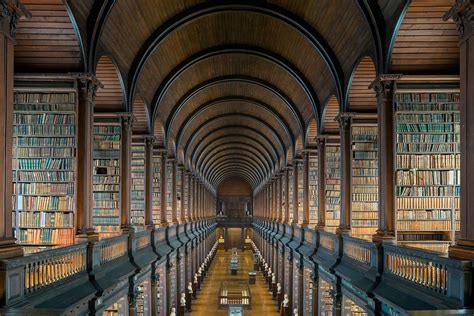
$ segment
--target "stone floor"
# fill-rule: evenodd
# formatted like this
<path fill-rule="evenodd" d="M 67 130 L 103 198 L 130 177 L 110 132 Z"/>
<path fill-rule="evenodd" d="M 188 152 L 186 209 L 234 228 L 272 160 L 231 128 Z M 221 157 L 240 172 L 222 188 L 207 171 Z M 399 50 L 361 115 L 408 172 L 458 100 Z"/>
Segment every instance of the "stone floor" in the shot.
<path fill-rule="evenodd" d="M 253 260 L 251 250 L 239 251 L 239 268 L 237 276 L 230 275 L 229 263 L 231 255 L 230 251 L 219 250 L 216 255 L 207 274 L 195 301 L 193 302 L 191 315 L 204 315 L 208 316 L 213 315 L 227 315 L 227 309 L 218 310 L 218 292 L 221 281 L 229 281 L 243 279 L 248 280 L 248 272 L 253 270 Z M 271 295 L 260 271 L 257 275 L 257 281 L 255 285 L 250 285 L 251 298 L 252 302 L 252 310 L 244 309 L 244 315 L 278 315 L 276 303 L 272 300 Z"/>

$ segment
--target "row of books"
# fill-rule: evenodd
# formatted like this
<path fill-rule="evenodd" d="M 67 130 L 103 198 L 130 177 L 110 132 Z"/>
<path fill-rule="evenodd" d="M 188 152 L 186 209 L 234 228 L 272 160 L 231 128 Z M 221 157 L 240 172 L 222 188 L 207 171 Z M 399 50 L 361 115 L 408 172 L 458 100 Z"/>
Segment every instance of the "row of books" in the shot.
<path fill-rule="evenodd" d="M 449 114 L 444 113 L 440 113 L 432 112 L 434 113 L 412 114 L 400 114 L 397 118 L 397 122 L 400 123 L 443 123 L 441 124 L 447 123 L 454 122 L 457 117 L 453 112 L 449 112 Z"/>
<path fill-rule="evenodd" d="M 94 200 L 93 203 L 93 207 L 96 208 L 104 208 L 117 209 L 120 207 L 120 203 L 118 199 L 113 200 L 101 199 L 99 200 Z M 111 194 L 109 193 L 104 193 L 107 194 Z"/>
<path fill-rule="evenodd" d="M 401 133 L 396 135 L 396 139 L 397 143 L 451 143 L 460 141 L 460 135 L 451 133 L 431 134 L 422 134 L 424 133 L 414 134 Z"/>
<path fill-rule="evenodd" d="M 404 186 L 405 185 L 458 185 L 460 182 L 460 170 L 434 170 L 430 171 L 420 170 L 412 170 L 408 171 L 398 170 L 396 173 L 397 180 L 395 184 Z"/>
<path fill-rule="evenodd" d="M 13 194 L 16 195 L 61 195 L 74 195 L 74 183 L 13 183 Z"/>
<path fill-rule="evenodd" d="M 76 129 L 75 125 L 14 125 L 13 130 L 14 134 L 18 136 L 40 136 L 45 135 L 49 136 L 70 137 L 75 135 Z"/>
<path fill-rule="evenodd" d="M 396 195 L 400 197 L 406 196 L 417 197 L 425 197 L 448 196 L 453 196 L 460 197 L 460 186 L 420 186 L 416 187 L 408 186 L 402 187 L 398 186 L 396 189 Z"/>
<path fill-rule="evenodd" d="M 309 165 L 309 196 L 309 221 L 310 225 L 316 225 L 318 221 L 318 156 L 314 154 L 310 154 L 308 159 Z"/>
<path fill-rule="evenodd" d="M 453 102 L 460 103 L 460 93 L 446 93 L 426 92 L 424 93 L 405 93 L 397 94 L 396 97 L 397 104 L 403 104 L 406 102 L 415 102 L 415 105 L 420 106 L 420 102 L 423 103 L 436 103 Z M 444 105 L 443 108 L 444 110 Z"/>
<path fill-rule="evenodd" d="M 38 114 L 35 112 L 31 112 L 36 114 L 14 113 L 14 125 L 17 124 L 71 124 L 71 125 L 75 124 L 75 114 L 57 114 L 59 113 L 51 114 L 47 113 L 49 112 L 45 112 Z"/>
<path fill-rule="evenodd" d="M 60 147 L 54 148 L 49 147 L 35 148 L 24 148 L 26 147 L 21 148 L 15 147 L 17 143 L 16 144 L 14 140 L 13 157 L 32 157 L 75 157 L 75 148 L 58 148 Z M 66 142 L 65 146 L 74 146 L 76 142 L 72 141 L 70 143 Z M 62 145 L 54 145 L 57 146 L 64 146 Z M 38 146 L 37 144 L 33 146 Z"/>
<path fill-rule="evenodd" d="M 435 154 L 419 155 L 397 154 L 396 160 L 396 164 L 397 168 L 402 169 L 406 168 L 435 169 L 460 169 L 460 154 L 443 154 L 437 153 Z"/>
<path fill-rule="evenodd" d="M 95 158 L 93 163 L 95 167 L 114 167 L 118 168 L 114 170 L 119 170 L 120 164 L 120 160 L 116 159 L 103 159 Z M 110 171 L 108 168 L 107 171 Z"/>
<path fill-rule="evenodd" d="M 353 152 L 353 158 L 356 159 L 367 159 L 368 163 L 372 164 L 373 167 L 373 160 L 376 160 L 378 156 L 377 152 L 373 151 L 355 151 L 357 152 Z"/>
<path fill-rule="evenodd" d="M 428 210 L 430 211 L 422 210 L 403 210 L 397 212 L 397 218 L 400 220 L 449 220 L 452 218 L 453 210 Z M 459 220 L 459 213 L 455 211 L 455 219 Z"/>
<path fill-rule="evenodd" d="M 28 169 L 51 170 L 71 170 L 75 168 L 75 163 L 74 159 L 70 158 L 61 158 L 63 159 L 55 158 L 46 158 L 40 159 L 36 158 L 32 159 L 13 159 L 13 168 L 18 169 Z"/>
<path fill-rule="evenodd" d="M 24 171 L 18 170 L 13 173 L 14 182 L 15 181 L 33 182 L 36 181 L 40 182 L 59 181 L 74 181 L 75 177 L 75 173 L 71 171 Z"/>
<path fill-rule="evenodd" d="M 372 227 L 377 228 L 378 223 L 378 219 L 356 219 L 352 218 L 352 222 L 353 228 L 360 227 Z M 355 238 L 356 237 L 354 233 L 353 231 L 352 234 Z"/>
<path fill-rule="evenodd" d="M 55 211 L 53 210 L 62 211 L 69 211 L 74 209 L 74 200 L 73 196 L 27 196 L 17 195 L 13 198 L 16 202 L 15 209 L 21 211 L 32 210 L 36 211 L 41 210 L 46 210 Z"/>
<path fill-rule="evenodd" d="M 95 149 L 94 151 L 94 155 L 95 159 L 119 159 L 121 154 L 120 150 L 116 150 L 115 148 L 114 149 L 108 150 L 102 150 Z M 114 147 L 116 146 L 114 144 L 113 148 Z M 105 145 L 106 147 L 109 145 Z M 118 146 L 120 146 L 121 145 L 116 145 Z"/>
<path fill-rule="evenodd" d="M 377 203 L 366 203 L 369 205 L 365 206 L 365 203 L 357 203 L 357 202 L 352 204 L 352 208 L 353 212 L 351 215 L 352 219 L 378 219 Z M 369 211 L 370 209 L 373 210 L 375 209 L 375 211 Z M 356 206 L 355 210 L 354 206 Z"/>
<path fill-rule="evenodd" d="M 93 212 L 93 216 L 98 217 L 119 217 L 120 215 L 120 211 L 117 206 L 117 208 L 102 208 L 99 206 L 94 206 Z"/>
<path fill-rule="evenodd" d="M 36 245 L 65 245 L 69 244 L 74 240 L 75 230 L 71 228 L 30 228 L 26 229 L 16 229 L 16 237 L 19 242 L 23 244 Z"/>
<path fill-rule="evenodd" d="M 451 220 L 447 220 L 445 221 L 441 220 L 431 221 L 424 221 L 406 220 L 404 221 L 398 220 L 396 225 L 398 230 L 409 231 L 450 231 L 453 229 Z"/>
<path fill-rule="evenodd" d="M 41 93 L 15 93 L 14 98 L 14 102 L 17 110 L 26 105 L 20 103 L 39 103 L 56 104 L 64 106 L 64 103 L 74 103 L 76 98 L 74 92 L 66 93 L 45 93 L 39 92 Z"/>
<path fill-rule="evenodd" d="M 353 176 L 373 177 L 377 177 L 378 175 L 378 169 L 374 168 L 353 168 L 352 172 Z"/>
<path fill-rule="evenodd" d="M 444 209 L 459 208 L 459 199 L 452 197 L 439 197 L 421 198 L 417 198 L 410 197 L 406 198 L 396 198 L 396 207 L 399 209 Z"/>
<path fill-rule="evenodd" d="M 420 152 L 427 153 L 432 152 L 434 153 L 445 152 L 449 153 L 454 152 L 460 152 L 460 143 L 399 143 L 395 146 L 397 146 L 397 152 L 402 153 L 407 152 Z"/>
<path fill-rule="evenodd" d="M 378 193 L 353 193 L 352 196 L 353 199 L 351 200 L 354 202 L 377 202 L 378 200 Z"/>
<path fill-rule="evenodd" d="M 93 187 L 93 191 L 96 192 L 118 192 L 120 189 L 118 184 L 94 184 Z"/>
<path fill-rule="evenodd" d="M 460 127 L 452 124 L 439 124 L 441 123 L 433 124 L 415 124 L 401 123 L 397 125 L 396 131 L 399 133 L 441 133 L 439 132 L 448 133 L 460 133 Z"/>
<path fill-rule="evenodd" d="M 116 142 L 110 142 L 116 140 L 110 138 L 118 138 L 115 136 L 100 136 L 101 140 L 100 138 L 100 141 L 94 141 L 94 148 L 97 150 L 109 150 L 111 149 L 120 150 L 120 143 Z M 99 138 L 98 136 L 95 140 L 98 140 Z"/>
<path fill-rule="evenodd" d="M 93 225 L 96 226 L 103 226 L 120 225 L 120 218 L 117 214 L 117 216 L 113 216 L 107 217 L 101 214 L 93 217 Z M 96 230 L 99 232 L 109 232 L 109 230 L 108 229 L 104 229 L 100 230 L 100 228 Z"/>
<path fill-rule="evenodd" d="M 131 174 L 131 223 L 137 231 L 143 227 L 146 221 L 144 220 L 145 214 L 145 162 L 144 158 L 145 154 L 145 148 L 144 144 L 133 144 L 131 150 L 131 168 L 130 166 Z"/>
<path fill-rule="evenodd" d="M 29 228 L 63 228 L 65 227 L 74 228 L 74 215 L 72 212 L 68 213 L 56 212 L 16 212 L 12 218 L 14 227 Z"/>
<path fill-rule="evenodd" d="M 31 138 L 21 138 L 15 137 L 13 144 L 17 149 L 24 149 L 23 146 L 31 146 L 36 147 L 40 146 L 61 147 L 72 147 L 76 146 L 76 142 L 75 138 L 71 137 L 59 137 L 37 138 L 39 137 Z M 72 153 L 72 148 L 64 148 Z M 38 151 L 41 148 L 30 148 Z M 46 148 L 44 149 L 54 150 L 54 148 Z M 44 156 L 43 154 L 38 156 Z M 59 154 L 54 156 L 60 156 Z"/>
<path fill-rule="evenodd" d="M 30 103 L 18 104 L 19 103 L 15 104 L 14 108 L 16 112 L 29 112 L 29 113 L 38 111 L 41 112 L 74 112 L 75 110 L 75 104 L 71 103 L 61 103 L 63 104 L 57 103 L 52 104 L 48 103 Z"/>
<path fill-rule="evenodd" d="M 113 137 L 113 139 L 109 139 L 110 141 L 114 140 L 115 141 L 120 141 L 121 129 L 121 127 L 117 125 L 95 125 L 94 128 L 94 139 L 101 139 L 102 135 L 109 135 Z"/>
<path fill-rule="evenodd" d="M 117 184 L 120 182 L 120 178 L 119 175 L 104 175 L 100 174 L 102 175 L 94 175 L 93 178 L 93 182 L 97 184 Z"/>

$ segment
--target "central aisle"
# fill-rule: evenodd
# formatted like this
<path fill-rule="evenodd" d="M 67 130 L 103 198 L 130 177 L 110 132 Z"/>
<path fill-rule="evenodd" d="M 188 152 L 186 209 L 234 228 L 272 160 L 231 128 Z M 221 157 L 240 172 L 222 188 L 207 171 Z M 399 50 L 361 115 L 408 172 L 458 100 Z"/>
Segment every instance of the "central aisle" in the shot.
<path fill-rule="evenodd" d="M 231 251 L 218 250 L 208 273 L 200 290 L 197 295 L 197 299 L 193 302 L 191 315 L 207 315 L 227 315 L 227 309 L 218 310 L 218 292 L 221 281 L 243 280 L 242 279 L 248 280 L 248 272 L 253 270 L 252 250 L 239 251 L 239 267 L 237 276 L 231 276 L 229 266 Z M 272 300 L 271 295 L 261 273 L 257 273 L 257 281 L 255 285 L 250 285 L 250 289 L 252 302 L 252 310 L 244 309 L 244 315 L 278 315 L 276 303 Z"/>

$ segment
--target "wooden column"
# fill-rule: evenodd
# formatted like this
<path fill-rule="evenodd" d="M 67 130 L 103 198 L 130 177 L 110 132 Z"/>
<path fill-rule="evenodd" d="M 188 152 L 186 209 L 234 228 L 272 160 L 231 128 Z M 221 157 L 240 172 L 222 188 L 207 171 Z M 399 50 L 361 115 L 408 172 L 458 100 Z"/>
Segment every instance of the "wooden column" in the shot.
<path fill-rule="evenodd" d="M 301 168 L 302 161 L 301 157 L 297 157 L 294 159 L 293 184 L 293 197 L 291 197 L 293 200 L 293 224 L 298 224 L 299 222 L 299 206 L 302 201 L 299 201 L 299 179 L 300 175 L 299 168 Z"/>
<path fill-rule="evenodd" d="M 187 196 L 185 197 L 187 200 L 186 205 L 187 203 L 187 207 L 185 209 L 185 221 L 188 222 L 192 221 L 190 212 L 191 196 L 190 176 L 190 172 L 186 170 L 185 172 L 185 176 L 184 177 L 187 189 Z"/>
<path fill-rule="evenodd" d="M 186 170 L 185 170 L 183 165 L 178 166 L 178 167 L 181 174 L 180 196 L 180 201 L 177 202 L 181 204 L 181 212 L 180 221 L 181 223 L 185 223 L 187 219 L 186 218 L 186 212 L 185 208 L 186 204 L 185 201 L 185 195 L 186 175 Z"/>
<path fill-rule="evenodd" d="M 120 113 L 121 121 L 122 136 L 121 149 L 121 179 L 120 183 L 121 199 L 121 224 L 122 232 L 126 233 L 132 230 L 130 223 L 131 197 L 131 156 L 132 134 L 132 128 L 133 118 L 131 113 Z"/>
<path fill-rule="evenodd" d="M 459 33 L 460 59 L 460 95 L 461 139 L 461 169 L 460 228 L 460 238 L 456 241 L 456 245 L 450 247 L 448 256 L 463 259 L 474 259 L 474 194 L 472 194 L 471 189 L 474 185 L 474 91 L 473 87 L 474 83 L 474 0 L 457 0 L 451 9 L 445 14 L 444 19 L 452 19 L 456 22 Z"/>
<path fill-rule="evenodd" d="M 278 216 L 277 220 L 281 223 L 282 221 L 284 206 L 284 194 L 282 191 L 282 181 L 286 180 L 285 179 L 285 175 L 283 170 L 278 176 L 278 188 L 277 188 L 279 193 L 278 210 Z"/>
<path fill-rule="evenodd" d="M 171 188 L 172 192 L 171 196 L 172 202 L 172 221 L 173 225 L 178 223 L 177 214 L 177 172 L 176 167 L 177 169 L 176 163 L 176 159 L 170 157 L 169 162 L 171 165 L 172 174 L 171 179 L 172 183 Z"/>
<path fill-rule="evenodd" d="M 76 200 L 77 206 L 77 225 L 76 223 L 78 238 L 84 239 L 99 237 L 94 231 L 92 219 L 93 201 L 93 141 L 95 93 L 101 84 L 93 74 L 77 74 L 78 90 L 78 128 L 77 159 L 78 163 L 77 168 L 77 196 Z"/>
<path fill-rule="evenodd" d="M 167 224 L 166 211 L 167 204 L 166 206 L 167 198 L 166 196 L 167 192 L 167 175 L 166 177 L 167 171 L 167 155 L 166 151 L 163 150 L 160 154 L 161 154 L 161 172 L 160 176 L 161 180 L 161 207 L 160 211 L 161 211 L 160 219 L 161 223 L 160 226 L 166 226 Z"/>
<path fill-rule="evenodd" d="M 18 2 L 15 7 L 12 3 L 10 7 L 4 7 L 0 19 L 0 45 L 2 61 L 0 65 L 1 76 L 0 77 L 0 103 L 2 107 L 0 111 L 0 167 L 2 171 L 0 173 L 0 259 L 4 259 L 23 255 L 23 250 L 20 246 L 16 244 L 12 229 L 12 167 L 13 123 L 14 119 L 13 115 L 14 85 L 14 47 L 17 24 L 20 16 L 32 17 L 27 9 Z"/>
<path fill-rule="evenodd" d="M 303 151 L 303 220 L 301 224 L 302 227 L 307 227 L 309 224 L 309 172 L 310 174 L 309 167 L 309 151 L 305 151 L 304 153 Z"/>
<path fill-rule="evenodd" d="M 326 145 L 326 137 L 317 137 L 318 159 L 318 220 L 317 229 L 324 229 L 325 225 L 326 214 L 325 201 L 325 187 L 326 179 L 325 181 L 326 167 L 325 161 Z"/>
<path fill-rule="evenodd" d="M 277 221 L 278 219 L 278 198 L 277 200 L 278 194 L 277 192 L 278 188 L 278 176 L 274 176 L 273 179 L 273 184 L 272 188 L 273 196 L 273 202 L 272 219 L 273 221 Z"/>
<path fill-rule="evenodd" d="M 339 128 L 341 140 L 340 139 L 341 145 L 341 197 L 340 224 L 337 230 L 338 233 L 349 234 L 351 225 L 351 132 L 350 128 L 351 124 L 351 114 L 342 112 L 338 115 Z"/>
<path fill-rule="evenodd" d="M 152 213 L 153 207 L 153 156 L 154 136 L 146 136 L 145 139 L 145 226 L 147 229 L 151 229 L 154 227 L 153 218 L 153 211 Z"/>
<path fill-rule="evenodd" d="M 395 241 L 395 202 L 394 179 L 395 175 L 394 148 L 394 106 L 393 101 L 396 82 L 402 75 L 384 74 L 376 78 L 377 79 L 369 86 L 375 90 L 377 98 L 378 120 L 378 132 L 379 140 L 378 144 L 379 162 L 379 208 L 378 229 L 376 234 L 373 238 L 374 241 Z"/>

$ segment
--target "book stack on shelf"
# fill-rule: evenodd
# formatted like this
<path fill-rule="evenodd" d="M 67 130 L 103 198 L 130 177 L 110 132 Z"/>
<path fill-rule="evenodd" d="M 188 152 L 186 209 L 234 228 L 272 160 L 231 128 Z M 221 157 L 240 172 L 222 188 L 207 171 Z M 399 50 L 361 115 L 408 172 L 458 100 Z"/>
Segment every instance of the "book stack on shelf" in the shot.
<path fill-rule="evenodd" d="M 282 198 L 281 196 L 282 217 L 282 221 L 285 222 L 286 218 L 285 219 L 286 207 L 286 174 L 284 174 L 281 180 L 281 190 Z"/>
<path fill-rule="evenodd" d="M 354 123 L 352 126 L 352 173 L 351 184 L 352 192 L 352 203 L 351 207 L 352 215 L 352 219 L 351 232 L 353 237 L 371 240 L 378 227 L 378 148 L 377 137 L 378 129 L 376 124 L 358 124 Z"/>
<path fill-rule="evenodd" d="M 361 306 L 357 305 L 354 301 L 349 298 L 345 296 L 343 296 L 343 302 L 342 300 L 343 308 L 343 315 L 360 316 L 367 316 L 368 314 Z"/>
<path fill-rule="evenodd" d="M 12 222 L 15 237 L 19 243 L 25 246 L 23 250 L 27 253 L 40 251 L 56 246 L 73 244 L 75 236 L 75 199 L 77 129 L 77 106 L 75 93 L 37 93 L 17 92 L 14 96 L 12 169 L 13 173 Z"/>
<path fill-rule="evenodd" d="M 289 168 L 288 171 L 288 184 L 287 182 L 288 190 L 288 210 L 289 208 L 288 215 L 288 222 L 291 223 L 293 222 L 294 208 L 293 210 L 294 198 L 294 172 L 293 168 Z"/>
<path fill-rule="evenodd" d="M 398 93 L 396 99 L 396 179 L 397 239 L 399 243 L 439 252 L 446 252 L 450 243 L 454 242 L 456 233 L 460 227 L 460 126 L 459 93 L 423 93 Z"/>
<path fill-rule="evenodd" d="M 308 157 L 309 169 L 309 176 L 308 174 L 309 182 L 309 225 L 313 226 L 317 225 L 318 221 L 318 157 L 316 152 L 310 152 Z"/>
<path fill-rule="evenodd" d="M 112 304 L 107 308 L 105 310 L 102 314 L 102 316 L 118 316 L 127 315 L 128 313 L 128 307 L 127 300 L 126 296 L 125 296 L 121 298 L 116 302 Z"/>
<path fill-rule="evenodd" d="M 303 303 L 304 309 L 304 315 L 313 315 L 313 304 L 314 306 L 313 299 L 313 293 L 315 286 L 313 283 L 312 279 L 313 269 L 305 266 L 304 269 L 303 275 L 304 297 L 304 305 Z"/>
<path fill-rule="evenodd" d="M 303 206 L 304 194 L 304 168 L 303 163 L 299 163 L 296 172 L 298 172 L 297 176 L 297 201 L 298 201 L 296 206 L 298 211 L 298 216 L 297 220 L 299 224 L 303 222 L 304 214 Z"/>
<path fill-rule="evenodd" d="M 150 290 L 150 284 L 148 280 L 146 280 L 137 286 L 136 295 L 136 312 L 137 316 L 143 316 L 150 315 L 151 311 L 149 304 Z"/>
<path fill-rule="evenodd" d="M 93 225 L 101 238 L 106 238 L 120 234 L 120 179 L 121 145 L 121 128 L 119 122 L 106 122 L 102 123 L 96 122 L 94 126 L 94 145 L 93 158 L 94 162 L 93 179 Z"/>
<path fill-rule="evenodd" d="M 152 217 L 155 227 L 159 227 L 161 220 L 161 182 L 162 184 L 161 177 L 161 173 L 162 163 L 161 154 L 156 154 L 156 152 L 153 156 L 153 184 L 152 193 L 153 197 L 152 208 Z"/>
<path fill-rule="evenodd" d="M 320 278 L 319 285 L 319 289 L 318 297 L 320 298 L 319 311 L 318 315 L 332 315 L 333 311 L 333 307 L 334 303 L 332 293 L 333 289 L 331 284 Z"/>
<path fill-rule="evenodd" d="M 189 220 L 189 207 L 188 203 L 189 197 L 189 188 L 188 177 L 184 172 L 182 175 L 184 179 L 183 184 L 183 196 L 181 197 L 183 200 L 183 208 L 182 212 L 185 212 L 185 219 L 188 220 Z"/>
<path fill-rule="evenodd" d="M 172 217 L 173 199 L 172 194 L 173 196 L 173 174 L 174 162 L 170 161 L 167 161 L 166 168 L 166 218 L 166 222 L 168 223 L 172 223 L 173 218 Z"/>
<path fill-rule="evenodd" d="M 131 214 L 130 212 L 131 220 L 131 224 L 135 231 L 143 230 L 145 223 L 145 147 L 144 143 L 133 143 L 131 150 Z"/>
<path fill-rule="evenodd" d="M 326 182 L 325 186 L 326 192 L 325 191 L 326 205 L 326 228 L 330 231 L 334 231 L 339 226 L 340 220 L 340 205 L 341 201 L 340 194 L 340 178 L 341 176 L 340 171 L 341 163 L 340 144 L 327 143 L 326 146 L 326 155 L 325 159 L 326 169 Z"/>
<path fill-rule="evenodd" d="M 181 203 L 182 195 L 181 197 L 182 179 L 183 174 L 182 176 L 183 171 L 182 168 L 176 168 L 176 216 L 179 222 L 180 221 L 181 221 Z"/>

